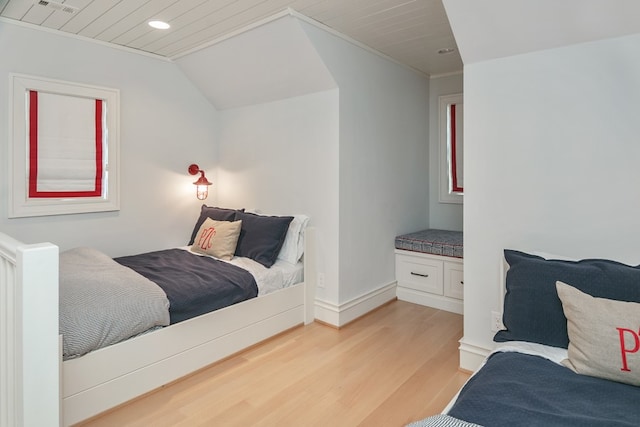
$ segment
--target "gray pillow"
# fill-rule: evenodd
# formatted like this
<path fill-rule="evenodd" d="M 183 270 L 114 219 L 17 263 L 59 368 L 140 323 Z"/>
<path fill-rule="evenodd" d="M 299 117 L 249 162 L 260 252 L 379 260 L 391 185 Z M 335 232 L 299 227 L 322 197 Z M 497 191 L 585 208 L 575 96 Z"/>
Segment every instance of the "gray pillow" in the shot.
<path fill-rule="evenodd" d="M 506 329 L 498 332 L 494 337 L 494 341 L 500 342 L 511 341 L 524 341 L 543 344 L 556 347 L 567 348 L 569 343 L 566 318 L 556 290 L 556 281 L 567 282 L 577 289 L 594 297 L 633 302 L 640 302 L 640 267 L 634 267 L 613 261 L 600 259 L 591 259 L 576 261 L 551 260 L 513 250 L 505 250 L 504 254 L 509 266 L 506 277 L 506 292 L 503 311 L 503 322 Z"/>
<path fill-rule="evenodd" d="M 242 226 L 235 253 L 236 256 L 247 257 L 252 259 L 268 268 L 272 266 L 275 262 L 284 242 L 289 226 L 294 217 L 290 216 L 265 216 L 243 212 L 236 212 L 236 220 L 242 220 Z"/>

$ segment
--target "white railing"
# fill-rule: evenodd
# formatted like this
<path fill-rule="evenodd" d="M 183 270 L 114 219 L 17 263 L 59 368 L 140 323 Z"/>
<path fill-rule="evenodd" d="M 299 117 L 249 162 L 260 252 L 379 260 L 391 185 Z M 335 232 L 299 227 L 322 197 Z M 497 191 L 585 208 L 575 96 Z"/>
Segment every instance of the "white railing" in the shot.
<path fill-rule="evenodd" d="M 0 232 L 0 427 L 58 426 L 60 422 L 60 365 L 58 329 L 58 247 L 49 243 L 26 245 Z"/>

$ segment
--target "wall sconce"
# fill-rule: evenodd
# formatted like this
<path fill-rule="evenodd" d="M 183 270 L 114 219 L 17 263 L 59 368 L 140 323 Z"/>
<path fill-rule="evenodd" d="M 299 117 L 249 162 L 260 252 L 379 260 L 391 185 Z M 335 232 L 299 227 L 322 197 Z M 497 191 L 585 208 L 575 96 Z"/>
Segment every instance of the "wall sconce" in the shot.
<path fill-rule="evenodd" d="M 188 172 L 192 175 L 201 174 L 199 178 L 192 184 L 196 185 L 196 192 L 198 200 L 205 200 L 208 195 L 208 186 L 212 185 L 212 183 L 208 181 L 203 170 L 201 170 L 197 164 L 191 164 L 188 168 Z"/>

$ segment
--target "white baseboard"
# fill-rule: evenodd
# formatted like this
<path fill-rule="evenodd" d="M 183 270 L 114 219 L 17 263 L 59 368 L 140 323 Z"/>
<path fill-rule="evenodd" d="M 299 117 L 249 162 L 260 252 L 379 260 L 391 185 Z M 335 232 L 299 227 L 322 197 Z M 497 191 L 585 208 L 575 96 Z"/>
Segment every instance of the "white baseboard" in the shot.
<path fill-rule="evenodd" d="M 396 281 L 359 297 L 345 303 L 337 305 L 332 303 L 320 300 L 315 300 L 315 316 L 316 320 L 339 328 L 396 298 Z"/>
<path fill-rule="evenodd" d="M 474 372 L 479 368 L 487 356 L 491 353 L 492 349 L 489 349 L 466 342 L 464 336 L 460 341 L 459 351 L 460 361 L 459 367 L 464 370 Z"/>
<path fill-rule="evenodd" d="M 417 304 L 431 307 L 459 314 L 463 314 L 463 301 L 452 298 L 420 291 L 403 287 L 397 287 L 397 296 L 399 300 L 405 301 Z"/>

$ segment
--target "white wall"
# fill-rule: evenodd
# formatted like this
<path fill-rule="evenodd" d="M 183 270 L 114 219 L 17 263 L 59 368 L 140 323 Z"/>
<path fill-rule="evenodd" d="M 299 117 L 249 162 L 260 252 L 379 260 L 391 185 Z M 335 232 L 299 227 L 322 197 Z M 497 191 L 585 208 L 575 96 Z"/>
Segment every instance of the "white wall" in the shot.
<path fill-rule="evenodd" d="M 428 144 L 428 79 L 408 69 L 308 23 L 303 23 L 303 28 L 338 85 L 340 93 L 339 166 L 339 303 L 343 304 L 395 282 L 394 239 L 396 235 L 425 228 L 429 223 L 428 200 L 429 161 Z"/>
<path fill-rule="evenodd" d="M 319 270 L 325 274 L 326 288 L 316 291 L 319 298 L 337 301 L 338 295 L 338 126 L 339 120 L 338 89 L 251 106 L 220 111 L 219 164 L 216 183 L 219 205 L 239 208 L 258 209 L 261 213 L 275 215 L 305 214 L 310 216 L 310 224 L 317 228 Z"/>
<path fill-rule="evenodd" d="M 579 258 L 600 257 L 616 259 L 634 264 L 640 263 L 640 198 L 635 190 L 640 178 L 638 136 L 640 132 L 640 86 L 637 79 L 640 74 L 640 34 L 465 65 L 464 71 L 465 121 L 465 320 L 465 343 L 491 349 L 490 310 L 497 310 L 500 289 L 499 272 L 503 248 L 540 251 Z"/>
<path fill-rule="evenodd" d="M 429 184 L 428 188 L 429 194 L 429 228 L 459 231 L 463 230 L 463 204 L 455 203 L 440 203 L 439 198 L 441 173 L 440 166 L 440 150 L 439 101 L 440 96 L 463 93 L 463 76 L 461 72 L 460 74 L 431 78 L 429 82 Z"/>
<path fill-rule="evenodd" d="M 428 185 L 429 177 L 428 118 L 429 82 L 427 78 L 307 22 L 296 19 L 297 25 L 291 26 L 288 21 L 267 23 L 259 29 L 261 41 L 268 40 L 272 29 L 277 40 L 284 24 L 290 37 L 304 37 L 305 42 L 289 42 L 288 46 L 307 47 L 313 51 L 298 53 L 321 61 L 323 74 L 327 69 L 338 89 L 291 97 L 283 90 L 281 100 L 221 111 L 220 120 L 218 187 L 218 203 L 225 206 L 253 208 L 272 214 L 308 213 L 318 229 L 320 261 L 319 272 L 325 275 L 326 288 L 318 290 L 317 297 L 323 307 L 338 311 L 346 303 L 392 284 L 395 279 L 393 241 L 397 234 L 426 228 L 428 224 Z M 208 61 L 212 54 L 227 50 L 221 46 L 208 49 Z M 316 79 L 310 79 L 309 88 L 317 87 Z"/>
<path fill-rule="evenodd" d="M 198 214 L 199 205 L 192 184 L 193 178 L 185 172 L 190 163 L 198 162 L 205 170 L 216 163 L 215 139 L 217 112 L 172 63 L 153 57 L 141 55 L 68 36 L 39 30 L 1 20 L 0 25 L 0 116 L 0 169 L 3 175 L 7 170 L 9 73 L 13 72 L 120 89 L 120 114 L 121 210 L 118 212 L 7 219 L 7 176 L 0 179 L 0 230 L 26 242 L 50 241 L 64 249 L 81 245 L 93 246 L 114 256 L 185 244 Z"/>

